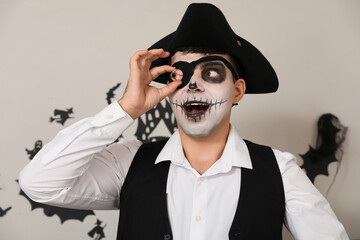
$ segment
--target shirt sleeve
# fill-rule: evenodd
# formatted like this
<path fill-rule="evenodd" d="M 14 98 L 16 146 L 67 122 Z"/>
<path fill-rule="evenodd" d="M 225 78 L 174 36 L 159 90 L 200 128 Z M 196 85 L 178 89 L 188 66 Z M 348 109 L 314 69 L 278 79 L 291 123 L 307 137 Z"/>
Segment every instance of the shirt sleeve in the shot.
<path fill-rule="evenodd" d="M 142 143 L 136 140 L 112 144 L 134 121 L 130 116 L 125 113 L 117 102 L 114 102 L 107 107 L 95 116 L 83 119 L 59 132 L 53 140 L 43 147 L 28 165 L 20 172 L 19 183 L 22 189 L 32 200 L 43 203 L 55 206 L 80 209 L 102 210 L 107 209 L 118 209 L 120 190 L 133 158 L 136 152 Z"/>
<path fill-rule="evenodd" d="M 293 236 L 297 240 L 306 240 L 310 239 L 325 240 L 344 240 L 349 239 L 343 226 L 338 220 L 328 202 L 323 196 L 315 187 L 297 164 L 295 156 L 289 153 L 276 150 L 273 150 L 277 159 L 283 180 L 285 195 L 286 206 L 285 219 L 285 224 Z"/>

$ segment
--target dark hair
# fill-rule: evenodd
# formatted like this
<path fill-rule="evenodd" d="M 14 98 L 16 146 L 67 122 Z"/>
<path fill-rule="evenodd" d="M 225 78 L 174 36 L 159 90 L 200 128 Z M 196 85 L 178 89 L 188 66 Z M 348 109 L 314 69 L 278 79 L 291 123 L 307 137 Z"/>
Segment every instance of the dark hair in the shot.
<path fill-rule="evenodd" d="M 181 47 L 174 50 L 170 52 L 170 58 L 177 52 L 192 53 L 211 54 L 226 54 L 229 56 L 230 60 L 230 62 L 233 66 L 236 72 L 238 78 L 243 78 L 244 76 L 244 72 L 241 63 L 235 58 L 232 55 L 222 51 L 215 49 L 203 47 L 197 47 L 191 46 L 189 47 Z M 236 80 L 238 79 L 234 79 L 234 83 Z"/>

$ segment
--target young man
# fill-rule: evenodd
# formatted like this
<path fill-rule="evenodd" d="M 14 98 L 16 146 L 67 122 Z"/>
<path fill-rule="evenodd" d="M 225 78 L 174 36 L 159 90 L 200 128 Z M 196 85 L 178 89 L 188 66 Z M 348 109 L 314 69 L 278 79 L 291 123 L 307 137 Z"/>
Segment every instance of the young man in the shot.
<path fill-rule="evenodd" d="M 215 239 L 281 239 L 283 220 L 296 239 L 348 239 L 344 229 L 323 197 L 310 182 L 297 165 L 293 155 L 243 140 L 230 122 L 231 108 L 238 103 L 245 93 L 266 93 L 276 91 L 278 86 L 276 74 L 269 63 L 256 48 L 233 32 L 219 9 L 209 4 L 190 4 L 177 30 L 159 41 L 148 50 L 137 51 L 130 61 L 130 75 L 126 91 L 119 102 L 115 102 L 94 117 L 85 119 L 61 131 L 54 140 L 45 146 L 21 173 L 20 178 L 21 187 L 33 200 L 57 206 L 85 209 L 120 209 L 118 239 Z M 179 129 L 166 141 L 144 144 L 138 141 L 127 141 L 110 145 L 134 120 L 152 108 L 168 95 Z M 169 84 L 159 89 L 149 85 L 153 80 Z"/>

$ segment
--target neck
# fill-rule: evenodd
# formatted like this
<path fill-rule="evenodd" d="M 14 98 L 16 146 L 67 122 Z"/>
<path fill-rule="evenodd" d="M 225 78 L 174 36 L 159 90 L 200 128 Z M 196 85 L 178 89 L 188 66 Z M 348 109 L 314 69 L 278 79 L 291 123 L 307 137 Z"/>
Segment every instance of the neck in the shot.
<path fill-rule="evenodd" d="M 179 132 L 184 152 L 185 155 L 191 165 L 199 174 L 203 174 L 208 169 L 220 158 L 224 150 L 230 129 L 230 123 L 228 122 L 224 126 L 215 130 L 208 136 L 197 137 L 186 135 L 179 127 Z"/>

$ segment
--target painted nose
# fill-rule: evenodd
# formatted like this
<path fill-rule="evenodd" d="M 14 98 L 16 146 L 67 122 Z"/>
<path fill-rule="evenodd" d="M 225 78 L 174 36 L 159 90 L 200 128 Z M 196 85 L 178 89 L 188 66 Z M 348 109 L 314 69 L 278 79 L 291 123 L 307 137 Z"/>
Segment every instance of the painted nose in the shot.
<path fill-rule="evenodd" d="M 198 87 L 196 81 L 194 82 L 190 82 L 188 88 L 188 90 L 186 91 L 194 93 L 197 92 L 203 92 L 203 90 Z"/>

